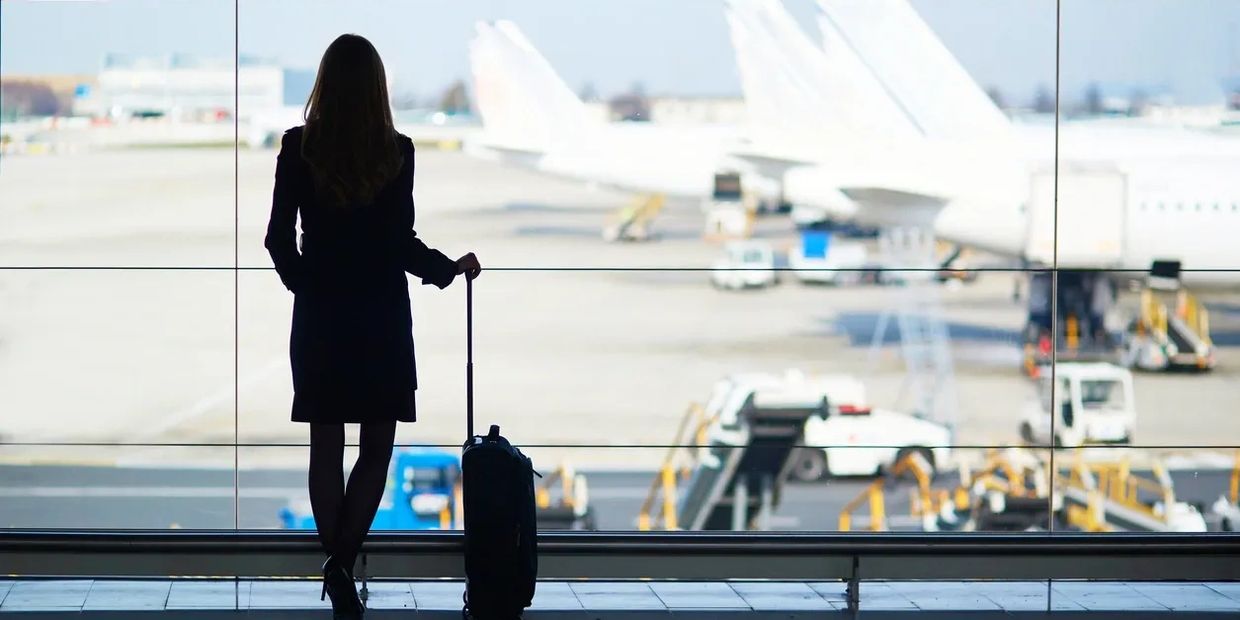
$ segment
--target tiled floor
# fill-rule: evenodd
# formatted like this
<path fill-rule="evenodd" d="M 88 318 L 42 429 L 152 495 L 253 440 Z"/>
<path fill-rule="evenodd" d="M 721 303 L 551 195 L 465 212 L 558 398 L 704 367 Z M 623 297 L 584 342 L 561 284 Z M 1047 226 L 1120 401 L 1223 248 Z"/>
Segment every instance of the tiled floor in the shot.
<path fill-rule="evenodd" d="M 1133 583 L 1055 582 L 1049 591 L 1046 582 L 864 582 L 861 586 L 861 611 L 877 617 L 969 611 L 971 617 L 1011 617 L 1023 613 L 1040 614 L 1049 609 L 1128 618 L 1143 612 L 1169 617 L 1183 612 L 1221 617 L 1240 617 L 1240 583 Z M 248 617 L 324 617 L 329 603 L 319 601 L 320 583 L 315 581 L 210 581 L 20 580 L 0 582 L 0 615 L 59 617 L 55 612 L 73 613 L 74 617 L 115 617 L 120 611 L 170 611 L 177 617 L 215 612 L 207 615 L 218 618 L 230 611 L 244 611 Z M 606 618 L 609 611 L 627 618 L 679 615 L 704 618 L 740 614 L 755 617 L 807 618 L 842 614 L 846 608 L 843 583 L 832 582 L 540 582 L 530 617 Z M 389 610 L 417 610 L 419 616 L 438 617 L 460 609 L 464 584 L 458 581 L 369 583 L 369 606 L 377 618 L 390 614 Z"/>

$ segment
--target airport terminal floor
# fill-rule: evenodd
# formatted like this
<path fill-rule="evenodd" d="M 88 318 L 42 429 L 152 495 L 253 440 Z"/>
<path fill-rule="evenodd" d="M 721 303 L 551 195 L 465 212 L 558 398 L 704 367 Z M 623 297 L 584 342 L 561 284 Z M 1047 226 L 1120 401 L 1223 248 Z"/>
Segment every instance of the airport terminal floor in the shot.
<path fill-rule="evenodd" d="M 894 582 L 869 582 L 861 585 L 858 613 L 864 618 L 1035 618 L 1047 615 L 1134 620 L 1145 618 L 1230 618 L 1240 614 L 1240 583 L 1093 583 L 1076 581 L 1048 582 Z M 0 581 L 0 618 L 80 619 L 85 620 L 129 617 L 290 619 L 326 616 L 330 605 L 316 601 L 317 581 L 195 581 L 52 580 L 46 581 Z M 540 581 L 534 602 L 524 616 L 528 620 L 698 619 L 792 620 L 857 617 L 848 608 L 844 585 L 838 582 L 740 582 Z M 368 583 L 367 618 L 384 619 L 409 618 L 434 619 L 460 618 L 462 581 L 383 581 Z"/>

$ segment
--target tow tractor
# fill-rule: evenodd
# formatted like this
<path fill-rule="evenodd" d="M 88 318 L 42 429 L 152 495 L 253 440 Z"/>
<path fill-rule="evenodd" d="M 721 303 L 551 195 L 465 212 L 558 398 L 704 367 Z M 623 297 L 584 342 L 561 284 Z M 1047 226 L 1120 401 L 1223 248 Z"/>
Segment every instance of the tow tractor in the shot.
<path fill-rule="evenodd" d="M 375 530 L 461 529 L 463 522 L 463 507 L 461 501 L 461 470 L 459 457 L 456 453 L 424 448 L 399 450 L 394 457 L 383 496 L 371 528 Z M 589 505 L 585 478 L 565 463 L 544 479 L 535 492 L 538 526 L 542 529 L 594 529 L 595 518 Z M 284 529 L 315 529 L 315 521 L 308 501 L 294 502 L 279 511 L 279 516 Z"/>
<path fill-rule="evenodd" d="M 1055 385 L 1050 374 L 1043 374 L 1039 380 L 1037 399 L 1027 404 L 1020 428 L 1021 438 L 1028 444 L 1063 446 L 1069 447 L 1097 443 L 1130 443 L 1136 418 L 1132 373 L 1127 369 L 1113 364 L 1062 362 L 1056 365 L 1054 376 Z M 1052 437 L 1052 415 L 1055 419 Z"/>

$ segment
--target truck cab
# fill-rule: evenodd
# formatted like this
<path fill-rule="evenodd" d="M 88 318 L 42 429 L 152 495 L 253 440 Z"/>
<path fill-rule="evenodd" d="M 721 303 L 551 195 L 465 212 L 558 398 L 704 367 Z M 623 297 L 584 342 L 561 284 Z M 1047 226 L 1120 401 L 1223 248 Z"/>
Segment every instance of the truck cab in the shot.
<path fill-rule="evenodd" d="M 1101 363 L 1058 363 L 1054 373 L 1044 373 L 1039 380 L 1037 398 L 1027 405 L 1020 429 L 1022 440 L 1032 444 L 1063 446 L 1078 446 L 1093 443 L 1130 443 L 1136 416 L 1132 375 L 1130 371 L 1117 365 Z M 1055 421 L 1052 434 L 1052 416 Z"/>
<path fill-rule="evenodd" d="M 746 203 L 740 172 L 724 171 L 714 174 L 712 195 L 701 203 L 701 208 L 706 217 L 704 236 L 708 239 L 742 239 L 750 237 L 754 223 L 754 210 Z"/>

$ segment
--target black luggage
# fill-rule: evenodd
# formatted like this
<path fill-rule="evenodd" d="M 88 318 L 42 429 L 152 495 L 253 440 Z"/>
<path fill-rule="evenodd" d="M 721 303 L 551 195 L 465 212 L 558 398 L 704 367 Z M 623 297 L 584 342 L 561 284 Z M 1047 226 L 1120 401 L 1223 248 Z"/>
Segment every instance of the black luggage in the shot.
<path fill-rule="evenodd" d="M 472 334 L 472 281 L 467 280 L 467 394 L 468 438 L 463 447 L 462 461 L 466 584 L 463 617 L 478 620 L 516 620 L 532 602 L 537 571 L 535 502 L 532 461 L 501 436 L 498 425 L 492 425 L 487 436 L 475 436 L 473 428 Z"/>

